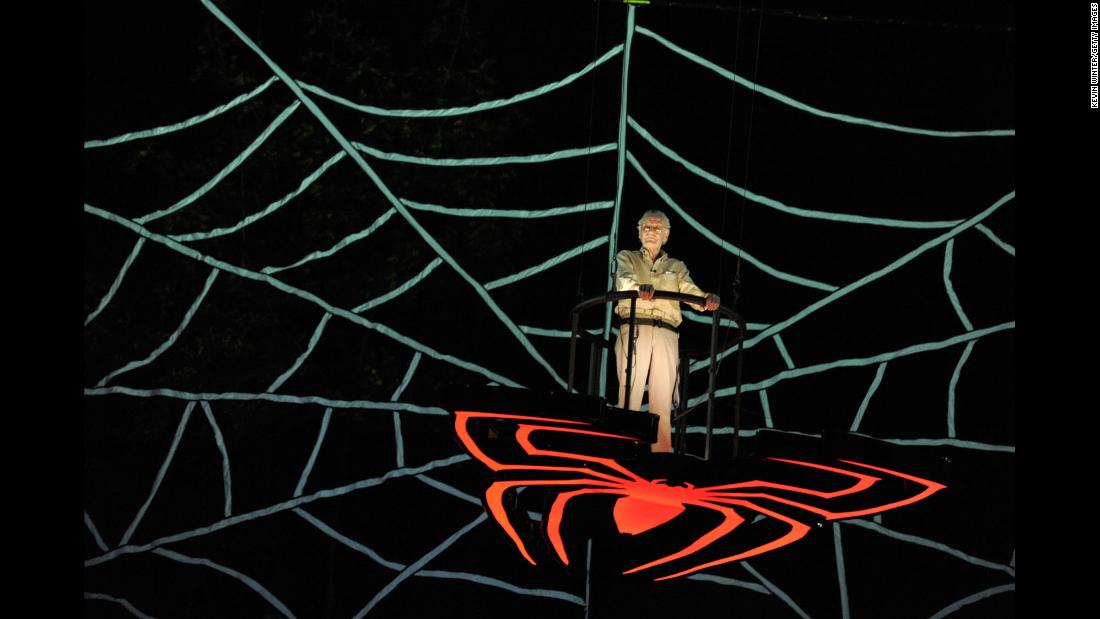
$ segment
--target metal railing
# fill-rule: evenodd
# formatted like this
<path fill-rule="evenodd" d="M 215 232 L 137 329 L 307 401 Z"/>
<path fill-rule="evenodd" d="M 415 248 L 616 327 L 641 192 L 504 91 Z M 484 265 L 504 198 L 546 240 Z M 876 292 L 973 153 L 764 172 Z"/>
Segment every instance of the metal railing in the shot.
<path fill-rule="evenodd" d="M 593 307 L 626 299 L 630 300 L 629 316 L 626 322 L 631 333 L 635 332 L 638 291 L 611 292 L 585 300 L 573 307 L 571 311 L 571 333 L 567 388 L 573 393 L 576 367 L 576 346 L 578 337 L 589 342 L 588 380 L 586 393 L 590 394 L 594 392 L 597 363 L 597 348 L 612 349 L 611 341 L 580 330 L 580 313 Z M 714 413 L 714 396 L 717 368 L 716 364 L 718 331 L 721 316 L 728 318 L 737 326 L 736 341 L 728 346 L 724 350 L 737 346 L 737 385 L 734 416 L 734 456 L 737 455 L 738 432 L 740 424 L 740 391 L 743 343 L 746 328 L 742 319 L 727 306 L 721 305 L 712 314 L 709 353 L 706 432 L 704 459 L 709 460 L 711 456 Z M 677 437 L 677 453 L 683 452 L 686 421 L 684 408 L 687 400 L 686 369 L 693 355 L 682 355 L 678 369 L 680 393 L 678 408 L 679 415 L 675 418 L 679 423 Z M 705 297 L 676 292 L 656 290 L 653 299 L 665 299 L 704 306 L 707 302 Z M 627 349 L 625 385 L 631 385 L 635 338 L 630 336 Z M 629 406 L 629 389 L 626 389 L 625 404 Z"/>

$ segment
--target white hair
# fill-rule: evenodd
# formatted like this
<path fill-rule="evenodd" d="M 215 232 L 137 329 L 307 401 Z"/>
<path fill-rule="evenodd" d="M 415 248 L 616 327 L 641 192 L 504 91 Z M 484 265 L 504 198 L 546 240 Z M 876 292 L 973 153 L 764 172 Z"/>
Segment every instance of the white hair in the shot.
<path fill-rule="evenodd" d="M 670 229 L 670 221 L 667 215 L 662 211 L 654 209 L 650 209 L 643 213 L 637 224 L 640 229 L 645 220 L 651 217 L 656 217 L 662 219 L 664 223 L 663 224 L 666 229 Z"/>

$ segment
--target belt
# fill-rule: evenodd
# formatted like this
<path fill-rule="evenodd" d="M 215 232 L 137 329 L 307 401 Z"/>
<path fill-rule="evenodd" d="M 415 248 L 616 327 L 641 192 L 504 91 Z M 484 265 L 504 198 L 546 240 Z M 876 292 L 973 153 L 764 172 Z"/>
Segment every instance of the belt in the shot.
<path fill-rule="evenodd" d="M 639 326 L 653 326 L 659 328 L 663 328 L 674 332 L 678 332 L 678 327 L 671 324 L 654 319 L 646 318 L 635 318 L 635 324 Z M 620 328 L 626 328 L 629 324 L 629 319 L 621 318 Z"/>

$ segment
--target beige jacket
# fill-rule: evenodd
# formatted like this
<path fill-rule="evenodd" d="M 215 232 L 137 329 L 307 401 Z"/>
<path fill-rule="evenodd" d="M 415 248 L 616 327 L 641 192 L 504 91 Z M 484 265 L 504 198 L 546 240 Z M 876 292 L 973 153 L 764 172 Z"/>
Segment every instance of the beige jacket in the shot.
<path fill-rule="evenodd" d="M 655 261 L 650 260 L 644 248 L 639 250 L 622 250 L 616 256 L 616 269 L 614 281 L 615 291 L 637 290 L 642 284 L 652 284 L 655 290 L 677 292 L 700 296 L 707 294 L 694 283 L 685 264 L 681 261 L 670 257 L 663 250 Z M 636 307 L 635 317 L 657 319 L 678 327 L 682 321 L 680 302 L 666 299 L 657 299 L 646 301 L 638 299 Z M 629 317 L 630 299 L 618 301 L 616 312 L 624 320 Z M 688 304 L 699 311 L 703 311 L 703 305 Z"/>

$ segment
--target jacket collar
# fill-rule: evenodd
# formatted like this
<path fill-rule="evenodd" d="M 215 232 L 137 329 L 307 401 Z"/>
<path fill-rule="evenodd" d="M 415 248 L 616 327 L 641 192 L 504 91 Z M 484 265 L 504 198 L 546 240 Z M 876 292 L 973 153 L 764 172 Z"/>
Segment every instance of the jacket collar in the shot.
<path fill-rule="evenodd" d="M 638 251 L 644 261 L 648 264 L 654 264 L 668 257 L 667 253 L 663 248 L 660 252 L 658 256 L 655 260 L 650 260 L 649 255 L 644 246 L 642 246 Z"/>

